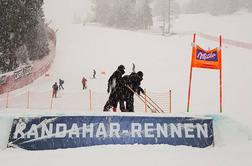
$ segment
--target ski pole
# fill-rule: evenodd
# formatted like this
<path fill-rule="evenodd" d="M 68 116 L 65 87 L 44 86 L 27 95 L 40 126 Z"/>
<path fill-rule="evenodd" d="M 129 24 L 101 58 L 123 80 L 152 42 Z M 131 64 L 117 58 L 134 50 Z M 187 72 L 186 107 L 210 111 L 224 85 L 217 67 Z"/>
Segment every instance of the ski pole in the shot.
<path fill-rule="evenodd" d="M 139 95 L 135 92 L 129 86 L 127 86 L 132 92 L 138 96 L 139 99 L 140 99 L 142 102 L 145 103 L 145 99 L 143 99 L 143 96 Z M 147 106 L 153 112 L 153 109 L 151 109 L 150 105 L 155 109 L 155 112 L 159 112 L 160 113 L 156 108 L 147 100 L 147 103 L 146 103 Z M 150 105 L 147 105 L 150 104 Z M 148 104 L 147 103 L 148 103 Z"/>
<path fill-rule="evenodd" d="M 162 112 L 164 112 L 151 98 L 146 94 L 144 94 L 157 108 Z"/>

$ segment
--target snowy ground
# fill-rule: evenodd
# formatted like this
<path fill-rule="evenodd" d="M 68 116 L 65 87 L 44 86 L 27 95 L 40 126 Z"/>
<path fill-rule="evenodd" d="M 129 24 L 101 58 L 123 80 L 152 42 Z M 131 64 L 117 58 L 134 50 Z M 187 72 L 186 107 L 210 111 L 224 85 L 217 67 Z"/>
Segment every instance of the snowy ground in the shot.
<path fill-rule="evenodd" d="M 73 164 L 98 165 L 143 165 L 148 166 L 155 165 L 173 165 L 180 166 L 184 165 L 231 166 L 241 165 L 246 166 L 251 166 L 252 162 L 250 158 L 252 153 L 252 123 L 250 119 L 252 115 L 251 99 L 252 95 L 251 89 L 252 81 L 251 65 L 252 61 L 252 51 L 223 44 L 223 113 L 219 114 L 219 106 L 218 71 L 201 69 L 194 69 L 193 74 L 191 104 L 191 113 L 186 113 L 186 102 L 187 98 L 192 36 L 193 32 L 201 32 L 216 36 L 220 34 L 225 38 L 252 43 L 250 32 L 252 25 L 248 20 L 252 19 L 252 14 L 238 13 L 231 16 L 216 17 L 202 14 L 180 16 L 174 28 L 175 35 L 164 37 L 147 33 L 119 30 L 91 25 L 84 26 L 80 25 L 65 25 L 60 28 L 57 34 L 57 56 L 49 73 L 50 77 L 43 77 L 33 83 L 33 84 L 12 93 L 17 95 L 26 93 L 28 88 L 32 91 L 46 95 L 50 93 L 52 84 L 60 78 L 65 79 L 65 90 L 61 94 L 61 98 L 57 99 L 58 105 L 64 105 L 66 96 L 75 96 L 72 102 L 80 103 L 84 97 L 88 95 L 88 91 L 81 91 L 81 76 L 91 77 L 94 67 L 98 72 L 97 79 L 88 79 L 88 87 L 93 91 L 106 94 L 107 77 L 121 64 L 126 65 L 126 73 L 130 73 L 133 61 L 136 65 L 136 70 L 144 71 L 144 80 L 141 85 L 151 92 L 163 92 L 171 89 L 173 93 L 173 115 L 207 115 L 211 114 L 215 119 L 216 146 L 204 149 L 200 149 L 180 146 L 176 147 L 164 145 L 145 146 L 141 145 L 123 146 L 98 146 L 86 148 L 53 151 L 31 152 L 9 149 L 0 152 L 0 161 L 6 166 L 12 166 L 22 163 L 26 165 L 59 165 L 63 166 Z M 205 49 L 217 47 L 218 43 L 200 38 L 196 38 L 196 42 Z M 58 112 L 56 113 L 72 112 L 71 108 L 66 107 L 56 110 L 37 109 L 28 111 L 35 113 Z M 7 114 L 18 115 L 28 110 L 9 109 L 0 111 L 1 117 Z M 75 110 L 75 112 L 86 114 L 87 110 Z M 46 103 L 44 98 L 38 98 L 37 101 Z M 106 71 L 107 75 L 100 75 L 100 71 Z M 144 111 L 136 110 L 136 114 Z M 100 109 L 94 110 L 102 113 Z M 5 99 L 3 94 L 0 99 Z"/>

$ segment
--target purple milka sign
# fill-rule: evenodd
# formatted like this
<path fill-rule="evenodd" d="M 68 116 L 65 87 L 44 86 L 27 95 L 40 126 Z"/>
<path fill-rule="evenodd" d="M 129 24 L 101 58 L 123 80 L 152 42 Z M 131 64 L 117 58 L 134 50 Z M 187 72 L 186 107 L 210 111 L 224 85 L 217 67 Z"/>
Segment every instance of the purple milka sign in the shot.
<path fill-rule="evenodd" d="M 196 59 L 199 60 L 213 61 L 217 62 L 218 61 L 217 52 L 216 50 L 209 52 L 203 51 L 205 50 L 197 49 L 196 54 Z"/>

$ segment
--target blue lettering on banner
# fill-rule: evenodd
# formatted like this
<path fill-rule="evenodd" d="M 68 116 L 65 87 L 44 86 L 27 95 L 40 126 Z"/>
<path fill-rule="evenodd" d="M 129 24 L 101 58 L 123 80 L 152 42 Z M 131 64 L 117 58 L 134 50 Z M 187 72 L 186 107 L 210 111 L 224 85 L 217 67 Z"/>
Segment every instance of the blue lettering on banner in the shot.
<path fill-rule="evenodd" d="M 152 117 L 134 116 L 78 116 L 53 116 L 49 117 L 31 117 L 27 118 L 23 117 L 14 119 L 9 139 L 8 147 L 18 147 L 29 150 L 43 150 L 63 148 L 69 148 L 82 147 L 96 145 L 121 144 L 158 144 L 181 145 L 204 148 L 213 144 L 213 132 L 212 119 L 206 118 L 180 117 Z"/>
<path fill-rule="evenodd" d="M 218 61 L 217 51 L 206 52 L 206 51 L 199 49 L 197 49 L 196 55 L 196 59 L 199 60 L 213 61 L 216 62 Z"/>

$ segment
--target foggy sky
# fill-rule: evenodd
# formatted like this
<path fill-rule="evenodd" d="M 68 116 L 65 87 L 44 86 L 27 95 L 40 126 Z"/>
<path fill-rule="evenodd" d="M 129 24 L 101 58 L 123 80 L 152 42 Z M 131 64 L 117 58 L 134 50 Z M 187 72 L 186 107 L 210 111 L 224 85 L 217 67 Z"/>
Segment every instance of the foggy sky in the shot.
<path fill-rule="evenodd" d="M 89 10 L 91 5 L 89 1 L 90 0 L 44 0 L 44 9 L 45 15 L 47 22 L 51 20 L 53 21 L 53 24 L 58 25 L 67 24 L 71 22 L 75 14 L 76 15 L 80 15 L 84 17 L 86 15 Z"/>
<path fill-rule="evenodd" d="M 47 21 L 52 20 L 54 24 L 59 25 L 71 23 L 72 19 L 73 19 L 74 15 L 81 16 L 85 17 L 88 11 L 90 11 L 91 5 L 91 4 L 90 0 L 44 0 L 44 10 L 46 18 Z M 189 0 L 174 0 L 176 1 L 180 4 L 182 4 L 188 1 Z"/>

